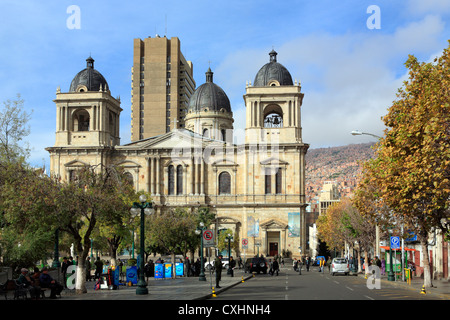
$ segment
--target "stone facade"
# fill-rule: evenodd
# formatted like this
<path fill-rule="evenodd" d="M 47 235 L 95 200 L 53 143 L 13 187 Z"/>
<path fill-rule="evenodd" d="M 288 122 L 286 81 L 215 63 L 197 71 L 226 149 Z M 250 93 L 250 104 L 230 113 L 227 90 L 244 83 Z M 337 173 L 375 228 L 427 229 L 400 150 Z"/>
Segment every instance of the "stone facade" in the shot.
<path fill-rule="evenodd" d="M 88 101 L 90 105 L 102 105 L 103 115 L 107 110 L 120 112 L 119 101 L 112 98 L 108 92 L 89 96 L 90 92 L 71 95 L 69 112 L 57 111 L 57 142 L 54 147 L 47 148 L 51 159 L 51 172 L 60 176 L 62 180 L 68 180 L 76 169 L 83 165 L 112 164 L 123 166 L 133 181 L 136 190 L 145 190 L 151 194 L 156 207 L 156 215 L 178 207 L 190 208 L 207 207 L 216 214 L 215 230 L 227 228 L 234 230 L 234 236 L 240 243 L 238 252 L 232 254 L 251 256 L 258 253 L 271 256 L 288 251 L 295 257 L 308 253 L 306 234 L 305 157 L 309 145 L 302 142 L 301 131 L 301 109 L 303 94 L 299 84 L 281 85 L 275 80 L 268 85 L 256 87 L 247 84 L 245 90 L 246 116 L 245 143 L 241 145 L 233 144 L 232 113 L 197 106 L 200 111 L 194 114 L 187 112 L 186 125 L 193 131 L 183 128 L 173 129 L 169 132 L 119 146 L 117 139 L 106 145 L 105 140 L 94 128 L 103 128 L 106 134 L 115 137 L 116 130 L 102 115 L 99 127 L 90 126 L 85 138 L 86 144 L 72 144 L 64 137 L 77 134 L 71 126 L 61 127 L 61 123 L 72 123 L 78 105 L 82 108 Z M 194 127 L 197 118 L 206 119 L 205 125 L 216 129 L 222 134 L 203 136 L 203 129 Z M 58 110 L 63 110 L 61 101 L 65 94 L 59 92 L 55 101 Z M 241 243 L 242 239 L 247 239 L 248 245 L 244 252 Z M 90 120 L 95 114 L 95 109 L 89 109 Z"/>

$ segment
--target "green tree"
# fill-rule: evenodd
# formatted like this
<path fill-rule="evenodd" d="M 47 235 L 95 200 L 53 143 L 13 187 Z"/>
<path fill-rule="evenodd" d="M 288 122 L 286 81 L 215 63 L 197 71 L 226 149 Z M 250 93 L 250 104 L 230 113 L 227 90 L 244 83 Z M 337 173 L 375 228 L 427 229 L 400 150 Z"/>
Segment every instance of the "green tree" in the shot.
<path fill-rule="evenodd" d="M 147 234 L 149 243 L 158 248 L 163 252 L 170 254 L 174 263 L 176 254 L 183 254 L 184 257 L 190 246 L 190 240 L 195 239 L 196 221 L 197 223 L 196 216 L 188 210 L 181 208 L 176 208 L 176 209 L 168 211 L 162 214 L 154 215 L 149 219 L 149 226 Z"/>
<path fill-rule="evenodd" d="M 24 101 L 18 93 L 16 100 L 9 100 L 3 102 L 4 108 L 0 110 L 0 160 L 2 163 L 23 160 L 29 156 L 29 146 L 23 141 L 24 137 L 28 136 L 30 132 L 28 122 L 31 116 L 31 112 L 29 113 L 24 110 Z"/>

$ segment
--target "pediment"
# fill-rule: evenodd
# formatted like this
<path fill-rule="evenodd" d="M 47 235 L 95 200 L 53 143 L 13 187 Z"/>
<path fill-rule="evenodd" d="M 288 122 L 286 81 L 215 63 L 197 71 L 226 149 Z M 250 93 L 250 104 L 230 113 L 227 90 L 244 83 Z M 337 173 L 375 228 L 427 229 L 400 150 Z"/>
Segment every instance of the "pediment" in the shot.
<path fill-rule="evenodd" d="M 217 143 L 218 141 L 210 139 L 205 138 L 189 130 L 183 129 L 176 129 L 164 134 L 150 138 L 130 143 L 122 146 L 118 146 L 117 149 L 135 150 L 158 149 L 177 149 L 181 150 L 186 149 L 193 149 L 195 148 L 202 149 L 211 144 L 212 143 Z"/>
<path fill-rule="evenodd" d="M 234 161 L 230 159 L 228 159 L 224 158 L 226 159 L 221 159 L 212 163 L 212 166 L 215 167 L 235 167 L 239 165 Z"/>
<path fill-rule="evenodd" d="M 278 229 L 284 230 L 288 228 L 288 225 L 276 219 L 271 219 L 260 223 L 260 227 L 267 230 L 267 229 L 280 230 Z"/>
<path fill-rule="evenodd" d="M 126 168 L 133 168 L 140 167 L 142 166 L 138 163 L 134 161 L 130 160 L 125 160 L 115 164 L 117 165 Z"/>
<path fill-rule="evenodd" d="M 66 167 L 75 168 L 80 168 L 90 166 L 90 164 L 79 160 L 74 160 L 69 162 L 63 165 Z"/>
<path fill-rule="evenodd" d="M 278 158 L 272 157 L 261 161 L 260 164 L 264 166 L 285 166 L 289 164 L 289 163 L 285 161 Z"/>

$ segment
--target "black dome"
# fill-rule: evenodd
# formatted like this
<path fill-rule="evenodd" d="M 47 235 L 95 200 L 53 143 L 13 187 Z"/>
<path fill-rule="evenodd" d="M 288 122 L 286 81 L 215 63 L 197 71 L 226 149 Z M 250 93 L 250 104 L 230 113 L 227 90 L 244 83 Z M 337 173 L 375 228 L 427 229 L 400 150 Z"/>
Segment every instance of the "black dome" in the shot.
<path fill-rule="evenodd" d="M 101 85 L 102 91 L 109 90 L 108 85 L 105 79 L 101 73 L 94 69 L 94 60 L 90 57 L 86 59 L 87 67 L 76 75 L 72 81 L 70 87 L 70 92 L 77 92 L 78 85 L 85 85 L 88 91 L 99 91 Z"/>
<path fill-rule="evenodd" d="M 207 109 L 210 111 L 219 111 L 223 109 L 227 112 L 232 112 L 230 102 L 228 98 L 223 89 L 214 83 L 213 82 L 213 73 L 209 68 L 206 73 L 206 82 L 196 89 L 189 101 L 188 111 L 198 112 Z"/>
<path fill-rule="evenodd" d="M 276 79 L 281 86 L 286 85 L 293 85 L 292 77 L 289 72 L 284 66 L 277 62 L 277 53 L 273 50 L 269 53 L 270 57 L 270 62 L 264 65 L 258 72 L 256 76 L 254 81 L 253 86 L 268 86 L 271 81 Z"/>

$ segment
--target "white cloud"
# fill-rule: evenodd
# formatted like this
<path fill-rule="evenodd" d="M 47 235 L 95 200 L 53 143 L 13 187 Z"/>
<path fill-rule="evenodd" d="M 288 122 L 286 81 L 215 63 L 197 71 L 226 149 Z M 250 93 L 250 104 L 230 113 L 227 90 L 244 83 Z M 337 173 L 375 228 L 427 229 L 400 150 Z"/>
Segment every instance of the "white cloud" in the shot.
<path fill-rule="evenodd" d="M 349 133 L 353 130 L 359 130 L 383 136 L 384 125 L 381 119 L 396 97 L 397 90 L 406 78 L 407 72 L 404 64 L 409 54 L 420 54 L 428 57 L 442 47 L 441 35 L 445 25 L 439 16 L 427 15 L 422 19 L 398 28 L 393 34 L 369 33 L 334 35 L 321 33 L 297 38 L 275 49 L 278 53 L 278 62 L 287 67 L 293 78 L 301 80 L 302 90 L 305 94 L 302 109 L 303 140 L 314 148 L 372 141 L 372 137 L 354 137 Z M 227 89 L 241 93 L 231 96 L 234 113 L 244 115 L 242 96 L 245 92 L 245 84 L 243 80 L 252 80 L 258 71 L 268 60 L 267 53 L 262 54 L 259 49 L 244 49 L 227 56 L 217 69 L 220 74 L 224 90 L 228 93 Z M 235 128 L 245 127 L 245 121 L 239 120 L 235 122 Z"/>

